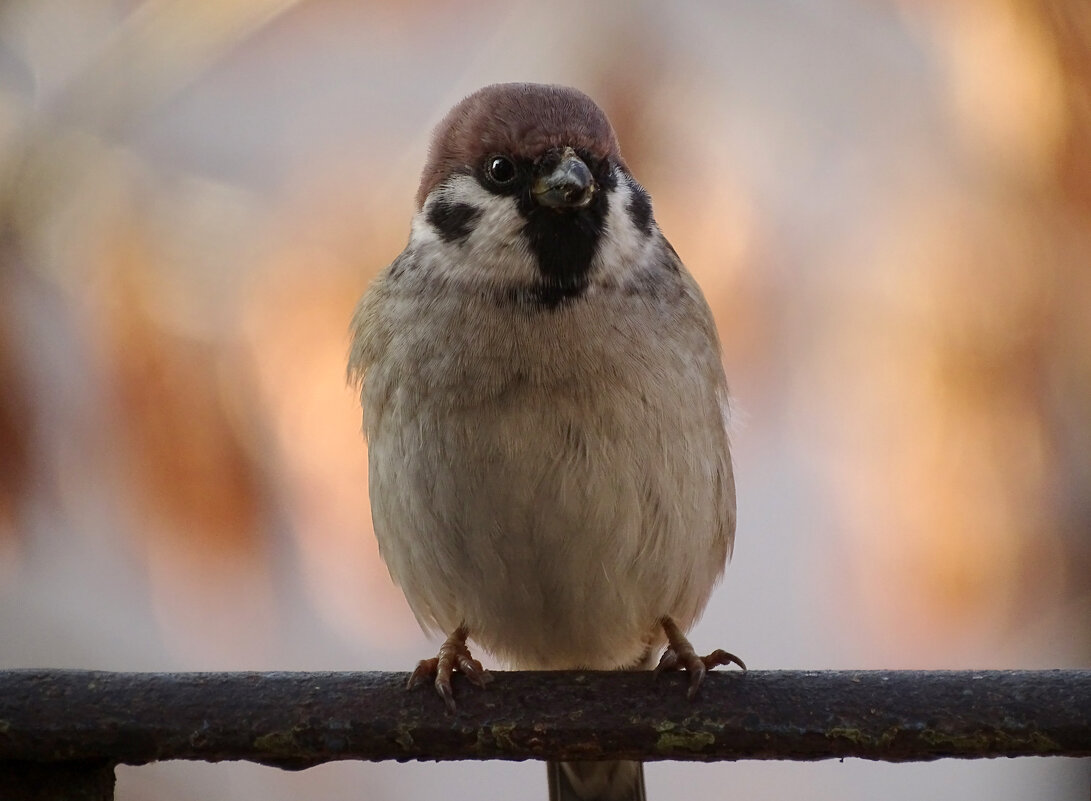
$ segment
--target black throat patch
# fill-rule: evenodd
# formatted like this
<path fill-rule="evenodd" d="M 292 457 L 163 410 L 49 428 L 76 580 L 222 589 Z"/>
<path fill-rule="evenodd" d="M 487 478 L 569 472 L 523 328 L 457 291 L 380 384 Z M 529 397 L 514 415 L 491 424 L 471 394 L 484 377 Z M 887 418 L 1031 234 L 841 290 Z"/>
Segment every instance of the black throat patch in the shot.
<path fill-rule="evenodd" d="M 591 202 L 585 208 L 556 210 L 537 204 L 529 192 L 520 194 L 517 199 L 520 212 L 526 220 L 523 229 L 530 249 L 535 257 L 542 280 L 541 296 L 548 307 L 578 298 L 588 286 L 590 270 L 604 232 L 609 205 L 609 194 L 615 183 L 612 173 L 604 172 L 596 177 L 598 187 Z"/>
<path fill-rule="evenodd" d="M 544 282 L 528 286 L 508 288 L 501 299 L 506 306 L 512 304 L 530 311 L 552 311 L 572 301 L 578 300 L 586 291 L 589 286 L 589 281 L 585 278 L 580 281 L 567 285 Z"/>

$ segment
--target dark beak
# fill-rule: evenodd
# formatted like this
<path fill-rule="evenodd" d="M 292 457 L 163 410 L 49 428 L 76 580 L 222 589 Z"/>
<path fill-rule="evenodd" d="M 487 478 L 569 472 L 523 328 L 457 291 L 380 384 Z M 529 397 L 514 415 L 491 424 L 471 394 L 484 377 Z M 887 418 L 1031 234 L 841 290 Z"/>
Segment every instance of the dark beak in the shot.
<path fill-rule="evenodd" d="M 562 153 L 560 162 L 548 173 L 538 178 L 531 189 L 536 202 L 543 206 L 556 209 L 576 209 L 585 207 L 591 202 L 596 188 L 595 182 L 588 166 L 578 156 L 572 148 L 566 147 Z"/>

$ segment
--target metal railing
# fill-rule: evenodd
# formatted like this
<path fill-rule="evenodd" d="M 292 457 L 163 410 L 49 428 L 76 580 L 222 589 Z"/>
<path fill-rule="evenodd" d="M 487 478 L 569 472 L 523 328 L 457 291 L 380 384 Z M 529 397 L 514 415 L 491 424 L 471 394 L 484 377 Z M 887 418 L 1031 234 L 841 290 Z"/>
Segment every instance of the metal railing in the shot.
<path fill-rule="evenodd" d="M 918 672 L 914 671 L 763 671 L 711 673 L 694 702 L 685 700 L 685 675 L 667 675 L 656 680 L 647 672 L 500 672 L 485 691 L 456 678 L 457 712 L 451 716 L 430 688 L 404 691 L 405 673 L 119 673 L 94 671 L 0 670 L 0 797 L 6 801 L 69 799 L 99 801 L 113 798 L 113 766 L 168 760 L 245 760 L 295 770 L 334 760 L 453 760 L 466 759 L 815 760 L 850 757 L 897 762 L 957 758 L 1045 756 L 1091 756 L 1091 670 Z"/>

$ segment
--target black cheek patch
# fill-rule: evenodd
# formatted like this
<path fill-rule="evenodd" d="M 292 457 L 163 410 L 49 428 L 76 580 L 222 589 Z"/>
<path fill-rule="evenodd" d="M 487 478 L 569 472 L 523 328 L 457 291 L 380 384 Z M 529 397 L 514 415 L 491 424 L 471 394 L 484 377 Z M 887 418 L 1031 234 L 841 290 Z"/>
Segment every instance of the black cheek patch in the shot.
<path fill-rule="evenodd" d="M 428 222 L 433 226 L 444 241 L 450 243 L 457 243 L 466 239 L 471 232 L 473 225 L 482 213 L 481 209 L 472 205 L 463 203 L 450 203 L 442 201 L 437 201 L 430 206 L 427 215 Z"/>
<path fill-rule="evenodd" d="M 635 227 L 646 236 L 651 235 L 652 225 L 652 209 L 649 194 L 635 180 L 630 178 L 628 182 L 631 194 L 627 206 L 628 213 Z"/>

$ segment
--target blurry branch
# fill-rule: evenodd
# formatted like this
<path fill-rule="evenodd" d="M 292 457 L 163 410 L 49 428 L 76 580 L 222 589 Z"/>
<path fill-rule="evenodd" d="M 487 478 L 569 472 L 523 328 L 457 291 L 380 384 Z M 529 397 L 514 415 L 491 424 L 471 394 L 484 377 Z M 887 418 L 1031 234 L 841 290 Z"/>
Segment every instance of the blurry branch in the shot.
<path fill-rule="evenodd" d="M 984 672 L 805 672 L 783 671 L 719 672 L 709 675 L 696 702 L 685 701 L 683 674 L 655 679 L 647 672 L 598 672 L 500 673 L 484 692 L 456 678 L 457 715 L 450 716 L 430 688 L 404 691 L 404 673 L 219 673 L 149 674 L 37 670 L 0 672 L 0 768 L 37 763 L 82 763 L 99 772 L 103 764 L 141 764 L 157 760 L 246 760 L 295 770 L 334 760 L 580 759 L 711 760 L 763 759 L 808 760 L 854 757 L 895 762 L 955 757 L 1091 756 L 1091 670 Z"/>

